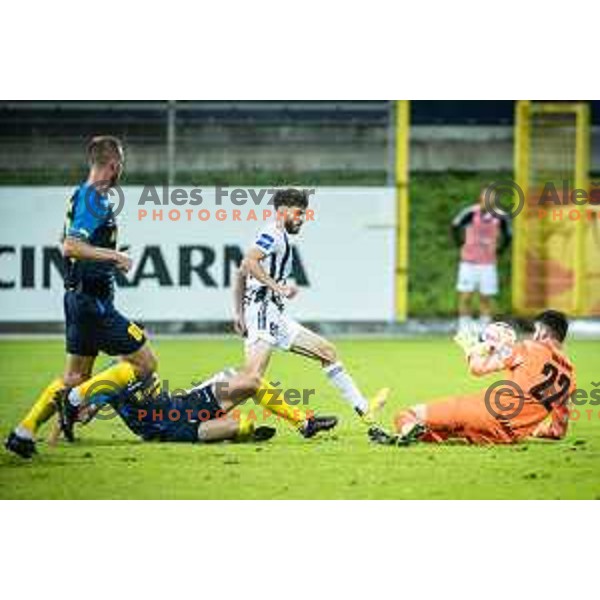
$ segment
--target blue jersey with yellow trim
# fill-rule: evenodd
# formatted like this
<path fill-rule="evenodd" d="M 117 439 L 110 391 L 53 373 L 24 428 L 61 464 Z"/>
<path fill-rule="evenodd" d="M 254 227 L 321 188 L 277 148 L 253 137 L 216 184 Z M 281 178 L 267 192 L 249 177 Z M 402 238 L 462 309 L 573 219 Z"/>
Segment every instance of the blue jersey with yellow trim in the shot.
<path fill-rule="evenodd" d="M 95 404 L 107 402 L 114 408 L 131 432 L 147 441 L 198 442 L 198 428 L 201 423 L 218 418 L 225 414 L 214 392 L 212 384 L 206 383 L 192 389 L 175 394 L 160 390 L 160 382 L 156 374 L 150 380 L 134 382 L 119 393 L 98 399 L 94 399 Z"/>
<path fill-rule="evenodd" d="M 117 227 L 115 218 L 107 196 L 99 193 L 95 187 L 84 183 L 77 188 L 68 202 L 66 218 L 63 236 L 77 238 L 97 247 L 115 249 L 117 241 Z M 77 290 L 104 299 L 112 298 L 114 291 L 115 267 L 112 263 L 65 258 L 64 270 L 65 288 L 69 290 Z"/>

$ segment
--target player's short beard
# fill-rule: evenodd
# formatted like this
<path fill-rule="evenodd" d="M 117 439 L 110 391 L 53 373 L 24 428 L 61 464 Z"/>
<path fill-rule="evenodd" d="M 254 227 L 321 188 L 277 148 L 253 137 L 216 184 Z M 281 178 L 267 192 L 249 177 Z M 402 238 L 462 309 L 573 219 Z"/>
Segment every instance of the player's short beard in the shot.
<path fill-rule="evenodd" d="M 286 220 L 285 224 L 285 228 L 288 234 L 292 234 L 293 235 L 298 233 L 301 227 L 301 224 L 297 224 L 293 222 L 287 222 Z"/>

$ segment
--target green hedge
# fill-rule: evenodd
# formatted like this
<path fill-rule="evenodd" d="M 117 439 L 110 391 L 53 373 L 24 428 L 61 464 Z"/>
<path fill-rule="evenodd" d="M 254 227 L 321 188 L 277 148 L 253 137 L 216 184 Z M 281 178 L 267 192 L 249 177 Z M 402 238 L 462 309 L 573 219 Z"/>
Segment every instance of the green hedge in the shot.
<path fill-rule="evenodd" d="M 481 185 L 488 181 L 510 178 L 510 174 L 488 173 L 466 174 L 445 173 L 441 174 L 412 174 L 410 188 L 409 296 L 409 314 L 416 317 L 425 316 L 455 316 L 457 305 L 455 289 L 459 252 L 450 235 L 450 224 L 452 219 L 461 208 L 476 201 Z M 498 298 L 497 309 L 499 313 L 510 313 L 510 251 L 506 250 L 500 260 L 500 294 Z"/>

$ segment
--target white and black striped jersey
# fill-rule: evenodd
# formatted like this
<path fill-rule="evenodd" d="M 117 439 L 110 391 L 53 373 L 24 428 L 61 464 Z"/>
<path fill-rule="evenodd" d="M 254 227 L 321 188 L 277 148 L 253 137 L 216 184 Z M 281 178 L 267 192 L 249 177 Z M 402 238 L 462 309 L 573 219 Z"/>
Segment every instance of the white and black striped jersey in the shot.
<path fill-rule="evenodd" d="M 266 273 L 278 283 L 285 284 L 290 274 L 292 265 L 292 248 L 289 237 L 282 224 L 277 222 L 273 222 L 261 229 L 254 238 L 253 246 L 261 251 L 265 256 L 261 261 L 261 265 Z M 263 284 L 250 275 L 249 275 L 246 282 L 246 295 L 247 299 L 254 297 L 259 291 L 262 295 L 266 295 L 268 289 Z"/>

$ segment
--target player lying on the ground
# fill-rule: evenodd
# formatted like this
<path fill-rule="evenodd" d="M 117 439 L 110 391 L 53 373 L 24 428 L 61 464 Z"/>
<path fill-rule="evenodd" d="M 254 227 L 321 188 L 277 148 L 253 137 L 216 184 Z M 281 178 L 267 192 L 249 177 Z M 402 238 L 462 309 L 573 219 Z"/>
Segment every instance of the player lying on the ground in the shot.
<path fill-rule="evenodd" d="M 308 204 L 308 194 L 295 188 L 276 191 L 273 202 L 278 217 L 258 233 L 253 244 L 246 253 L 234 285 L 234 325 L 237 332 L 245 338 L 245 371 L 252 376 L 261 378 L 265 373 L 274 349 L 285 350 L 320 362 L 326 375 L 331 383 L 364 421 L 372 423 L 376 414 L 383 405 L 389 390 L 384 387 L 369 401 L 361 392 L 338 358 L 336 348 L 332 343 L 301 325 L 286 314 L 285 302 L 298 294 L 298 288 L 287 283 L 291 272 L 292 252 L 290 236 L 298 234 L 303 224 Z"/>
<path fill-rule="evenodd" d="M 147 439 L 165 439 L 173 441 L 212 441 L 249 436 L 252 432 L 252 422 L 223 417 L 232 407 L 252 397 L 267 411 L 276 405 L 278 414 L 285 415 L 286 421 L 294 425 L 303 437 L 310 438 L 320 432 L 331 429 L 337 425 L 337 417 L 317 416 L 311 412 L 288 406 L 281 399 L 281 390 L 277 390 L 265 381 L 258 380 L 244 373 L 229 369 L 220 377 L 214 378 L 177 396 L 172 396 L 161 390 L 158 374 L 151 374 L 152 387 L 147 383 L 149 379 L 135 381 L 120 386 L 111 380 L 97 382 L 93 388 L 88 388 L 85 396 L 78 398 L 78 408 L 77 422 L 87 422 L 102 404 L 112 404 L 133 432 Z M 173 410 L 189 404 L 192 410 L 198 402 L 206 404 L 207 412 L 202 414 L 212 423 L 202 423 L 202 417 L 185 412 L 174 422 L 168 418 L 169 407 Z M 12 445 L 7 443 L 6 448 L 25 458 L 30 458 L 35 452 L 35 445 Z M 142 394 L 144 401 L 149 403 L 148 415 L 135 412 L 134 399 L 140 397 L 140 390 L 151 390 L 152 394 L 146 393 Z M 34 424 L 36 433 L 42 423 L 49 419 L 52 413 L 46 410 L 43 422 L 37 420 Z M 69 394 L 80 394 L 80 388 L 74 388 Z M 153 412 L 153 408 L 159 409 L 162 405 L 166 412 Z M 182 440 L 176 439 L 178 435 L 184 436 Z M 257 435 L 265 435 L 264 430 Z M 134 423 L 136 417 L 140 422 Z"/>
<path fill-rule="evenodd" d="M 471 374 L 481 376 L 505 370 L 505 379 L 497 387 L 493 385 L 475 394 L 456 396 L 427 404 L 421 404 L 400 412 L 395 419 L 395 434 L 389 434 L 377 427 L 372 427 L 368 433 L 372 441 L 384 444 L 406 445 L 416 441 L 441 442 L 450 439 L 461 439 L 474 444 L 509 444 L 531 437 L 560 440 L 567 432 L 570 398 L 576 388 L 574 367 L 563 351 L 562 345 L 568 330 L 568 322 L 564 314 L 549 309 L 534 319 L 534 333 L 532 339 L 517 342 L 515 332 L 507 324 L 495 323 L 484 330 L 482 342 L 457 335 L 457 340 L 464 348 Z"/>
<path fill-rule="evenodd" d="M 85 423 L 89 423 L 103 405 L 110 405 L 130 430 L 134 434 L 146 441 L 177 442 L 216 442 L 229 440 L 242 441 L 264 441 L 274 436 L 276 431 L 274 427 L 266 425 L 255 425 L 255 420 L 239 414 L 235 416 L 230 412 L 237 403 L 229 399 L 231 395 L 228 381 L 235 387 L 235 374 L 231 372 L 224 372 L 190 389 L 172 394 L 161 390 L 161 384 L 158 375 L 154 374 L 144 381 L 137 381 L 121 390 L 107 390 L 103 393 L 95 394 L 91 401 L 81 409 L 80 420 Z M 311 429 L 312 434 L 316 433 L 316 429 Z"/>

